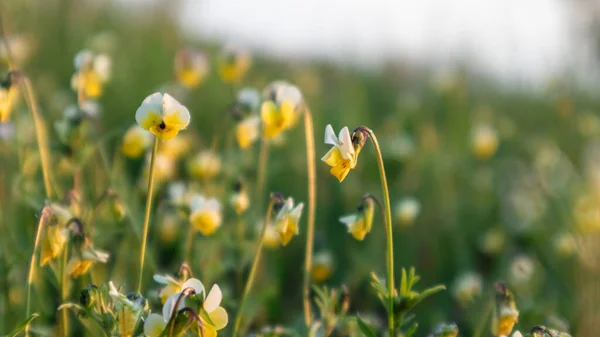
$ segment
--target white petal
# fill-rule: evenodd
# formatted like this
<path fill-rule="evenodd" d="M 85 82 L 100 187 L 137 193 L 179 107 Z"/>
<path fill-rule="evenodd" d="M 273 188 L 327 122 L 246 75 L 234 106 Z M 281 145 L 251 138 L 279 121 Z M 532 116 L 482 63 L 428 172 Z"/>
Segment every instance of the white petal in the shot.
<path fill-rule="evenodd" d="M 516 331 L 513 335 L 512 337 L 523 337 L 521 333 L 518 331 Z"/>
<path fill-rule="evenodd" d="M 102 80 L 106 81 L 110 76 L 111 72 L 111 60 L 108 56 L 104 54 L 100 54 L 95 57 L 93 62 L 93 66 L 94 70 Z"/>
<path fill-rule="evenodd" d="M 135 117 L 138 124 L 142 125 L 144 121 L 148 118 L 149 114 L 161 114 L 162 110 L 162 94 L 158 92 L 146 97 L 138 109 L 137 109 Z"/>
<path fill-rule="evenodd" d="M 165 319 L 161 315 L 155 314 L 150 314 L 146 319 L 144 326 L 144 335 L 148 337 L 159 337 L 165 329 L 166 325 Z"/>
<path fill-rule="evenodd" d="M 83 67 L 90 63 L 93 59 L 93 55 L 90 51 L 86 50 L 84 50 L 75 55 L 74 64 L 76 70 L 78 71 Z"/>
<path fill-rule="evenodd" d="M 303 203 L 299 203 L 291 212 L 291 215 L 297 224 L 298 223 L 301 215 L 302 214 L 303 206 L 304 206 Z"/>
<path fill-rule="evenodd" d="M 208 199 L 205 205 L 206 210 L 217 212 L 217 213 L 220 212 L 221 208 L 220 202 L 216 199 L 215 198 L 211 198 L 209 199 Z"/>
<path fill-rule="evenodd" d="M 163 318 L 168 321 L 170 318 L 175 308 L 175 305 L 178 299 L 181 295 L 181 291 L 170 296 L 165 303 L 162 310 Z M 182 310 L 185 306 L 185 302 L 182 298 L 179 305 L 177 310 Z"/>
<path fill-rule="evenodd" d="M 339 136 L 339 140 L 340 144 L 338 145 L 343 158 L 347 159 L 351 159 L 355 152 L 353 146 L 351 137 L 349 132 L 348 127 L 344 127 L 340 132 Z"/>
<path fill-rule="evenodd" d="M 198 279 L 192 278 L 184 282 L 181 288 L 184 290 L 187 288 L 193 288 L 196 294 L 204 296 L 204 294 L 205 290 L 203 284 Z"/>
<path fill-rule="evenodd" d="M 180 283 L 178 282 L 172 277 L 168 275 L 164 275 L 166 276 L 156 274 L 156 275 L 153 276 L 154 281 L 155 281 L 160 284 L 167 285 L 172 284 L 176 284 Z"/>
<path fill-rule="evenodd" d="M 115 296 L 120 296 L 120 294 L 114 285 L 114 284 L 111 280 L 109 283 L 109 295 L 114 297 Z"/>
<path fill-rule="evenodd" d="M 325 132 L 325 143 L 327 144 L 334 145 L 338 145 L 339 143 L 339 141 L 331 125 L 329 123 L 326 127 Z"/>
<path fill-rule="evenodd" d="M 349 227 L 350 227 L 355 223 L 356 223 L 358 216 L 355 214 L 351 214 L 339 218 L 339 220 L 340 222 L 345 224 Z"/>
<path fill-rule="evenodd" d="M 172 114 L 176 114 L 180 117 L 181 121 L 184 124 L 183 129 L 189 124 L 190 120 L 190 114 L 187 108 L 179 103 L 178 101 L 171 96 L 169 94 L 165 93 L 162 99 L 163 112 L 163 116 L 167 116 Z"/>
<path fill-rule="evenodd" d="M 193 211 L 204 208 L 206 203 L 206 198 L 202 195 L 201 194 L 197 194 L 193 196 L 192 196 L 190 200 L 190 207 L 192 211 Z"/>
<path fill-rule="evenodd" d="M 209 313 L 213 312 L 214 310 L 218 308 L 221 302 L 222 298 L 222 293 L 218 285 L 216 283 L 211 289 L 206 298 L 203 305 L 204 309 Z"/>
<path fill-rule="evenodd" d="M 293 209 L 293 205 L 294 203 L 292 198 L 290 197 L 288 197 L 276 217 L 278 219 L 288 215 L 291 210 Z"/>

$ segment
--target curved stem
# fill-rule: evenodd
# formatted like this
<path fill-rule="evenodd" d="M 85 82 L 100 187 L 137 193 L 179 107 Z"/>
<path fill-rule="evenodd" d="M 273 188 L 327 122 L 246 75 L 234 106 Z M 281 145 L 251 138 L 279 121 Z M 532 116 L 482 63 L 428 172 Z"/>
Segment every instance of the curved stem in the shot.
<path fill-rule="evenodd" d="M 364 195 L 362 199 L 364 200 L 366 199 L 370 199 L 375 202 L 380 212 L 385 228 L 386 232 L 387 231 L 386 218 L 386 214 L 383 206 L 379 200 L 379 199 L 374 196 L 374 195 L 368 193 Z"/>
<path fill-rule="evenodd" d="M 31 312 L 31 292 L 34 274 L 37 261 L 36 260 L 36 253 L 38 249 L 41 237 L 41 234 L 45 225 L 51 214 L 51 210 L 47 205 L 42 209 L 39 221 L 32 254 L 30 262 L 28 279 L 27 288 L 26 311 L 26 316 L 24 317 L 29 317 Z M 29 336 L 29 325 L 27 325 L 25 329 L 26 336 Z"/>
<path fill-rule="evenodd" d="M 305 264 L 303 279 L 303 305 L 306 327 L 309 329 L 311 322 L 310 287 L 310 276 L 312 265 L 312 258 L 314 238 L 316 195 L 316 171 L 313 121 L 311 111 L 305 102 L 304 107 L 305 135 L 306 141 L 307 166 L 308 186 L 308 219 L 306 245 Z"/>
<path fill-rule="evenodd" d="M 240 326 L 243 312 L 246 301 L 254 280 L 257 268 L 261 257 L 262 249 L 264 243 L 264 239 L 271 215 L 274 203 L 273 197 L 271 198 L 268 206 L 266 215 L 265 219 L 256 250 L 255 255 L 248 279 L 246 283 L 244 291 L 236 317 L 233 334 L 233 337 L 237 336 Z"/>
<path fill-rule="evenodd" d="M 173 335 L 176 317 L 178 312 L 179 312 L 177 308 L 178 308 L 182 300 L 191 293 L 195 291 L 193 288 L 189 287 L 184 289 L 183 289 L 177 299 L 170 317 L 168 324 L 169 328 L 168 337 L 172 337 Z"/>
<path fill-rule="evenodd" d="M 141 288 L 143 277 L 143 272 L 147 239 L 152 201 L 153 195 L 154 180 L 155 162 L 159 141 L 156 136 L 151 157 L 151 161 L 149 171 L 149 176 L 147 196 L 145 212 L 143 231 L 141 251 L 140 256 L 140 270 L 137 291 L 139 293 L 141 292 Z"/>
<path fill-rule="evenodd" d="M 388 324 L 389 336 L 394 336 L 395 329 L 394 322 L 393 302 L 394 294 L 394 272 L 393 249 L 393 231 L 390 200 L 389 193 L 382 154 L 378 141 L 373 131 L 365 126 L 361 128 L 368 133 L 376 151 L 382 188 L 382 192 L 384 196 L 384 202 L 386 210 L 387 244 L 387 269 L 388 277 L 387 281 L 388 287 Z"/>

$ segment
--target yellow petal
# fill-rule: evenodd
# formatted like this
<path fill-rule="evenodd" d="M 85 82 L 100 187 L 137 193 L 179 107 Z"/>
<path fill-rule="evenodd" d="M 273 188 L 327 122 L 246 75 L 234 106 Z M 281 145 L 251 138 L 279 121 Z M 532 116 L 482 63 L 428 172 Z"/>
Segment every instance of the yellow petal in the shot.
<path fill-rule="evenodd" d="M 215 328 L 208 324 L 203 320 L 202 321 L 202 327 L 199 328 L 204 330 L 202 331 L 204 332 L 199 333 L 199 336 L 208 337 L 215 337 L 217 336 L 217 332 Z"/>
<path fill-rule="evenodd" d="M 221 225 L 220 216 L 214 212 L 202 211 L 195 211 L 190 216 L 190 221 L 195 227 L 199 231 L 204 235 L 208 236 L 214 233 Z"/>
<path fill-rule="evenodd" d="M 321 160 L 330 166 L 335 167 L 339 162 L 343 160 L 343 158 L 341 152 L 337 146 L 333 146 L 321 159 Z"/>
<path fill-rule="evenodd" d="M 261 117 L 264 124 L 269 125 L 273 125 L 278 124 L 278 123 L 279 115 L 278 117 L 279 112 L 277 107 L 275 103 L 272 101 L 265 101 L 261 106 Z"/>
<path fill-rule="evenodd" d="M 164 319 L 161 315 L 154 314 L 149 315 L 144 324 L 144 332 L 145 336 L 150 337 L 159 337 L 162 333 L 166 327 L 166 323 Z"/>
<path fill-rule="evenodd" d="M 217 307 L 216 309 L 209 313 L 209 316 L 216 330 L 220 330 L 224 328 L 228 323 L 228 315 L 226 311 L 223 307 Z"/>
<path fill-rule="evenodd" d="M 289 100 L 284 100 L 281 104 L 280 110 L 281 112 L 281 117 L 283 120 L 283 124 L 288 128 L 296 124 L 296 123 L 298 119 L 294 104 Z"/>
<path fill-rule="evenodd" d="M 164 304 L 169 297 L 174 294 L 181 291 L 181 286 L 177 284 L 167 284 L 161 291 L 159 295 L 162 304 Z"/>
<path fill-rule="evenodd" d="M 343 160 L 340 162 L 335 166 L 331 168 L 330 173 L 334 176 L 340 181 L 338 182 L 342 182 L 348 174 L 351 168 L 351 164 L 349 160 Z"/>

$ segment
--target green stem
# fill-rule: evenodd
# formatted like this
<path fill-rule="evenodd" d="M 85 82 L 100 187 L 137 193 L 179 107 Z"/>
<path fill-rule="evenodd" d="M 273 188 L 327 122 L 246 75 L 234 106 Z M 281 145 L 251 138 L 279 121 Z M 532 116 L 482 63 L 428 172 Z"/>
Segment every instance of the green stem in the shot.
<path fill-rule="evenodd" d="M 264 187 L 266 179 L 267 172 L 267 164 L 269 148 L 268 145 L 268 140 L 261 131 L 261 141 L 258 162 L 259 160 L 258 166 L 257 179 L 256 192 L 255 199 L 260 201 L 262 203 L 262 199 Z M 262 204 L 257 204 L 258 209 L 262 209 Z"/>
<path fill-rule="evenodd" d="M 305 324 L 308 330 L 311 324 L 310 286 L 310 276 L 312 265 L 312 259 L 314 238 L 316 195 L 316 170 L 315 157 L 314 134 L 313 121 L 311 111 L 305 102 L 304 107 L 305 135 L 306 141 L 307 166 L 308 186 L 308 221 L 306 242 L 305 265 L 303 279 L 303 307 L 305 319 Z"/>
<path fill-rule="evenodd" d="M 194 264 L 190 260 L 192 255 L 193 249 L 193 243 L 195 235 L 195 230 L 193 226 L 193 224 L 189 223 L 188 226 L 189 226 L 186 241 L 184 256 L 184 263 L 188 263 L 186 264 L 190 265 Z"/>
<path fill-rule="evenodd" d="M 28 279 L 27 288 L 26 311 L 26 316 L 24 317 L 29 317 L 31 312 L 31 293 L 33 280 L 37 262 L 36 259 L 36 253 L 38 249 L 41 238 L 41 234 L 45 225 L 51 214 L 51 210 L 47 205 L 42 209 L 39 221 L 32 254 L 30 262 Z M 26 336 L 29 336 L 29 324 L 25 329 Z"/>
<path fill-rule="evenodd" d="M 64 247 L 62 259 L 61 282 L 60 281 L 61 287 L 61 295 L 62 303 L 66 302 L 68 295 L 68 288 L 67 284 L 68 280 L 67 268 L 68 260 L 68 241 Z M 69 336 L 69 330 L 68 311 L 63 309 L 62 314 L 62 333 L 64 337 Z"/>
<path fill-rule="evenodd" d="M 151 207 L 153 195 L 154 181 L 155 161 L 158 149 L 159 140 L 156 136 L 151 157 L 151 161 L 149 171 L 149 176 L 147 196 L 143 230 L 142 243 L 140 255 L 140 268 L 139 279 L 137 288 L 137 292 L 140 293 L 142 284 L 145 255 L 147 239 L 150 217 Z"/>
<path fill-rule="evenodd" d="M 365 126 L 361 128 L 368 133 L 376 151 L 382 188 L 382 192 L 384 196 L 384 200 L 386 211 L 387 243 L 387 268 L 388 278 L 387 282 L 388 286 L 388 324 L 389 336 L 393 337 L 395 332 L 393 307 L 394 295 L 394 282 L 393 237 L 393 231 L 390 200 L 389 193 L 382 154 L 378 141 L 373 131 Z"/>
<path fill-rule="evenodd" d="M 244 308 L 246 301 L 254 280 L 256 273 L 257 268 L 259 263 L 264 243 L 264 239 L 271 215 L 274 203 L 273 197 L 271 198 L 267 211 L 265 219 L 263 226 L 256 249 L 255 255 L 248 279 L 246 283 L 244 291 L 236 317 L 233 334 L 233 337 L 237 336 L 240 326 Z"/>

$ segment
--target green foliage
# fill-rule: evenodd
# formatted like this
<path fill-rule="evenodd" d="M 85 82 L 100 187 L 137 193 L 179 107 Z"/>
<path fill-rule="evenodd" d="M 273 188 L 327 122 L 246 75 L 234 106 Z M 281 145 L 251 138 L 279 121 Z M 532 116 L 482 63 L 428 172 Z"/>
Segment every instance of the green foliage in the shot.
<path fill-rule="evenodd" d="M 40 315 L 36 313 L 34 313 L 27 318 L 22 322 L 15 327 L 9 334 L 5 335 L 5 337 L 15 337 L 21 332 L 26 329 L 29 324 L 37 317 Z"/>

